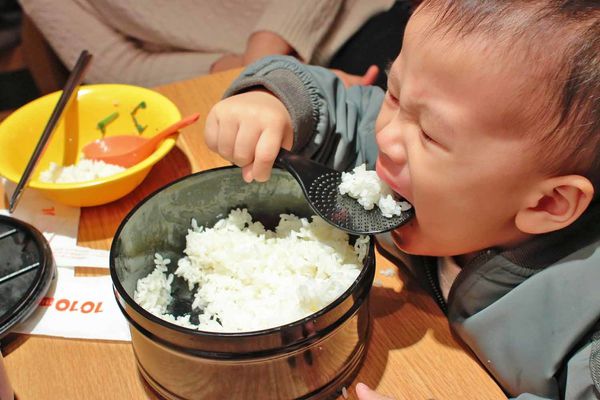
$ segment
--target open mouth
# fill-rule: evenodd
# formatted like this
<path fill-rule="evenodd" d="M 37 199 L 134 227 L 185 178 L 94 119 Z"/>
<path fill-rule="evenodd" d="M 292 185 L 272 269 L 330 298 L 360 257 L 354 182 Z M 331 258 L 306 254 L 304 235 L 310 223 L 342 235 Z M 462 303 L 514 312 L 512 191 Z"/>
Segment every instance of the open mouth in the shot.
<path fill-rule="evenodd" d="M 398 202 L 402 211 L 407 211 L 415 207 L 407 200 L 396 192 L 393 192 L 393 199 L 397 202 Z"/>
<path fill-rule="evenodd" d="M 404 202 L 412 206 L 412 202 L 404 195 L 402 194 L 400 190 L 395 183 L 395 179 L 393 178 L 392 174 L 386 164 L 391 163 L 391 161 L 384 155 L 380 154 L 377 160 L 376 165 L 376 172 L 380 180 L 386 184 L 393 193 L 393 196 L 396 201 Z"/>
<path fill-rule="evenodd" d="M 341 181 L 339 185 L 339 192 L 343 195 L 347 195 L 356 200 L 366 211 L 378 207 L 381 213 L 384 217 L 391 218 L 412 209 L 412 204 L 392 188 L 387 181 L 383 179 L 376 171 L 368 170 L 365 163 L 356 167 L 350 172 L 342 174 Z"/>

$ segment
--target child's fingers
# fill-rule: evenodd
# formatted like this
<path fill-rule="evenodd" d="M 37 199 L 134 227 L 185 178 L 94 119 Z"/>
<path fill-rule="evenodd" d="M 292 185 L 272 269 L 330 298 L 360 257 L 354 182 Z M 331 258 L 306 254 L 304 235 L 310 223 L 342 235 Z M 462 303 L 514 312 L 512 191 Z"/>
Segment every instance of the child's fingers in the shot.
<path fill-rule="evenodd" d="M 233 162 L 239 166 L 245 166 L 253 162 L 255 155 L 255 150 L 261 134 L 262 132 L 261 128 L 252 122 L 246 122 L 240 126 L 236 139 L 233 152 Z"/>
<path fill-rule="evenodd" d="M 207 146 L 210 150 L 215 152 L 218 150 L 217 146 L 218 142 L 219 126 L 217 116 L 214 108 L 212 108 L 208 115 L 205 123 L 204 138 L 205 142 Z"/>
<path fill-rule="evenodd" d="M 363 76 L 362 76 L 360 84 L 363 85 L 370 86 L 368 85 L 373 85 L 376 81 L 379 74 L 379 67 L 376 65 L 371 65 L 367 70 Z"/>
<path fill-rule="evenodd" d="M 233 162 L 233 153 L 236 139 L 239 127 L 239 123 L 237 119 L 231 118 L 223 118 L 219 120 L 219 130 L 217 148 L 218 152 L 221 156 L 229 161 Z"/>
<path fill-rule="evenodd" d="M 394 400 L 390 398 L 382 395 L 376 392 L 371 389 L 366 385 L 362 383 L 358 383 L 356 386 L 356 392 L 359 400 Z"/>
<path fill-rule="evenodd" d="M 260 182 L 267 181 L 270 177 L 274 161 L 281 147 L 282 137 L 280 131 L 266 129 L 260 137 L 257 144 L 255 153 L 253 166 L 252 170 L 254 179 Z"/>
<path fill-rule="evenodd" d="M 253 180 L 254 179 L 252 169 L 253 171 L 253 163 L 249 163 L 251 164 L 246 165 L 243 167 L 242 168 L 242 176 L 244 181 L 248 183 L 252 182 Z"/>

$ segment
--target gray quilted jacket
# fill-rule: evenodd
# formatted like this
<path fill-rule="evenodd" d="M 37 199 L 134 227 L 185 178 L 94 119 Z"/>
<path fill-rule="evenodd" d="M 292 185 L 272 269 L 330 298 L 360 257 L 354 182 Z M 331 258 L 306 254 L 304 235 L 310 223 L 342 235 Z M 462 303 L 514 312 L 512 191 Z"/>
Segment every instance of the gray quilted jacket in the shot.
<path fill-rule="evenodd" d="M 410 256 L 396 251 L 387 236 L 378 237 L 379 245 L 412 271 L 434 297 L 447 316 L 452 327 L 469 346 L 509 396 L 519 399 L 600 399 L 600 202 L 596 201 L 577 222 L 560 231 L 539 236 L 517 248 L 503 251 L 488 248 L 463 268 L 452 287 L 447 302 L 441 296 L 436 273 L 437 264 L 435 258 Z M 292 116 L 295 133 L 293 150 L 340 170 L 346 170 L 363 163 L 374 166 L 377 154 L 374 136 L 374 125 L 384 94 L 378 87 L 346 87 L 329 70 L 304 65 L 289 57 L 269 57 L 247 68 L 228 90 L 226 96 L 259 87 L 266 88 L 281 99 Z"/>

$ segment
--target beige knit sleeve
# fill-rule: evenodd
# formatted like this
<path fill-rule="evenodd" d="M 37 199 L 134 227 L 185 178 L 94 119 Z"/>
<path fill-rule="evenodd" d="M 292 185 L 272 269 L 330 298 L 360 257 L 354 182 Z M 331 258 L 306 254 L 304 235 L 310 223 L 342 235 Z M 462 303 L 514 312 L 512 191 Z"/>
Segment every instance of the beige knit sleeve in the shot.
<path fill-rule="evenodd" d="M 310 62 L 317 47 L 334 23 L 345 0 L 271 0 L 264 13 L 257 23 L 254 32 L 263 31 L 270 31 L 278 34 L 295 50 L 301 60 Z"/>
<path fill-rule="evenodd" d="M 67 68 L 72 68 L 81 50 L 86 49 L 92 53 L 94 57 L 85 79 L 85 83 L 101 83 L 105 82 L 124 83 L 145 86 L 155 86 L 208 73 L 211 64 L 217 60 L 222 54 L 215 52 L 170 51 L 156 52 L 146 51 L 136 42 L 113 30 L 95 11 L 86 1 L 20 0 L 23 8 L 33 20 Z"/>

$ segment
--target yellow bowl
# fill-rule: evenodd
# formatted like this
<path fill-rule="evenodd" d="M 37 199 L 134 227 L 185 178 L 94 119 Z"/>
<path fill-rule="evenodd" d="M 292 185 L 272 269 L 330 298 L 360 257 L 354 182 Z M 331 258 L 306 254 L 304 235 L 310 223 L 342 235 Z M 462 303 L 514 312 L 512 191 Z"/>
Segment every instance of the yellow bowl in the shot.
<path fill-rule="evenodd" d="M 150 157 L 120 173 L 104 178 L 78 183 L 52 183 L 40 181 L 39 176 L 53 161 L 59 165 L 71 165 L 80 158 L 81 149 L 84 145 L 102 137 L 102 132 L 97 128 L 98 122 L 118 111 L 118 117 L 106 126 L 106 136 L 125 134 L 138 134 L 131 112 L 143 101 L 147 108 L 138 108 L 135 117 L 141 126 L 147 126 L 141 136 L 149 137 L 180 119 L 181 115 L 178 109 L 169 99 L 152 90 L 136 86 L 116 84 L 100 84 L 80 86 L 77 98 L 65 112 L 46 148 L 27 186 L 38 190 L 47 197 L 63 204 L 80 207 L 104 204 L 115 200 L 129 193 L 142 182 L 154 164 L 164 157 L 174 147 L 176 139 L 172 137 L 163 141 Z M 13 182 L 18 182 L 31 156 L 61 92 L 55 92 L 30 102 L 14 112 L 0 124 L 0 174 Z"/>

